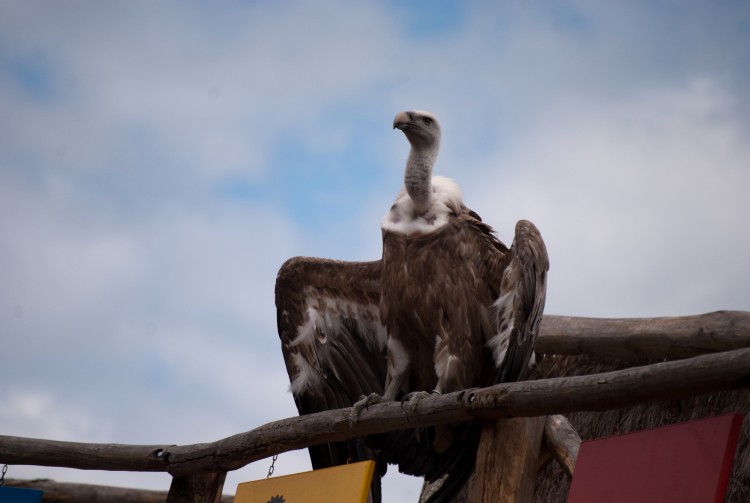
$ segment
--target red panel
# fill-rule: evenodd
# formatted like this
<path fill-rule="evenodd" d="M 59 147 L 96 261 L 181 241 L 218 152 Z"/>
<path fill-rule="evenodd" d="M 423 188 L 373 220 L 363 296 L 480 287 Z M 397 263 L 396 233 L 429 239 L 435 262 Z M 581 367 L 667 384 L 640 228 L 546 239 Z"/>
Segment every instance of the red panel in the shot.
<path fill-rule="evenodd" d="M 742 418 L 741 414 L 731 414 L 686 423 L 583 442 L 580 449 L 567 503 L 662 503 L 669 502 L 692 503 L 718 503 L 723 502 L 732 466 Z"/>

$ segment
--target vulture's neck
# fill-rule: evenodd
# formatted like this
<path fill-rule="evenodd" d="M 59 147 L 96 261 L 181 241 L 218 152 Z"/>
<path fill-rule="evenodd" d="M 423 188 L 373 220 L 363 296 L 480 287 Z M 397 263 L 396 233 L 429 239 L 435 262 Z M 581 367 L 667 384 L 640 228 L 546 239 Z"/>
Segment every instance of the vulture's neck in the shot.
<path fill-rule="evenodd" d="M 432 171 L 437 155 L 437 148 L 417 148 L 412 146 L 407 162 L 404 182 L 406 190 L 413 203 L 416 215 L 421 215 L 425 213 L 430 209 L 432 201 Z"/>

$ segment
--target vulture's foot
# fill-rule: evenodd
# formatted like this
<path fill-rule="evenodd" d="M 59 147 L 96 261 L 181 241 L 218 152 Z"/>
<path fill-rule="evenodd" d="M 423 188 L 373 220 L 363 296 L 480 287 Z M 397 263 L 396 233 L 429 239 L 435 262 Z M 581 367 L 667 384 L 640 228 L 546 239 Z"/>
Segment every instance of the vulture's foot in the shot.
<path fill-rule="evenodd" d="M 404 411 L 408 414 L 413 413 L 416 408 L 418 403 L 425 398 L 436 395 L 440 395 L 440 391 L 434 390 L 432 392 L 422 391 L 417 391 L 409 393 L 404 396 L 401 401 L 401 406 Z"/>
<path fill-rule="evenodd" d="M 363 410 L 367 409 L 371 405 L 373 405 L 382 402 L 386 400 L 381 396 L 375 393 L 371 393 L 370 395 L 365 396 L 361 396 L 359 400 L 355 403 L 353 405 L 349 414 L 349 422 L 351 426 L 357 423 L 359 416 Z"/>

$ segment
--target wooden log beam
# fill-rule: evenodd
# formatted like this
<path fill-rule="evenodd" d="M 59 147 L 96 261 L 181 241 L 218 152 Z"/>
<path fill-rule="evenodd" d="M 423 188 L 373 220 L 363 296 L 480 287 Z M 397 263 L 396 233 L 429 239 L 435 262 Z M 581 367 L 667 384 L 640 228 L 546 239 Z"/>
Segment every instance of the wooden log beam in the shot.
<path fill-rule="evenodd" d="M 664 400 L 750 386 L 750 348 L 593 375 L 502 384 L 483 389 L 469 390 L 426 398 L 406 417 L 399 402 L 378 404 L 362 412 L 355 426 L 349 423 L 350 409 L 342 409 L 274 422 L 253 430 L 204 446 L 200 449 L 177 447 L 170 449 L 170 472 L 177 473 L 204 470 L 216 465 L 231 470 L 275 453 L 323 443 L 336 442 L 361 436 L 412 427 L 460 422 L 478 418 L 493 419 L 504 417 L 530 417 L 584 410 L 604 410 L 628 406 L 643 402 Z"/>
<path fill-rule="evenodd" d="M 133 445 L 84 443 L 8 436 L 0 435 L 0 463 L 66 467 L 70 468 L 121 471 L 167 472 L 166 454 L 171 445 Z"/>
<path fill-rule="evenodd" d="M 750 387 L 750 349 L 741 349 L 733 351 L 699 356 L 692 358 L 624 369 L 619 371 L 580 376 L 520 382 L 509 385 L 498 385 L 469 392 L 465 400 L 474 406 L 472 414 L 477 417 L 497 417 L 497 408 L 513 412 L 509 415 L 525 417 L 554 414 L 563 414 L 576 411 L 600 411 L 631 406 L 639 403 L 659 401 L 703 394 L 718 391 Z"/>
<path fill-rule="evenodd" d="M 51 441 L 0 435 L 0 463 L 71 467 L 83 469 L 138 471 L 167 471 L 176 476 L 233 470 L 274 454 L 318 444 L 341 441 L 366 435 L 420 426 L 461 422 L 479 418 L 531 417 L 585 410 L 604 410 L 629 406 L 644 402 L 665 400 L 727 390 L 750 387 L 750 349 L 742 349 L 599 374 L 511 383 L 424 398 L 410 414 L 406 415 L 398 401 L 377 404 L 362 412 L 354 425 L 350 421 L 351 408 L 340 409 L 275 421 L 252 430 L 210 443 L 178 446 L 130 446 Z"/>
<path fill-rule="evenodd" d="M 568 355 L 590 354 L 622 359 L 643 360 L 677 359 L 750 347 L 750 312 L 740 311 L 718 311 L 700 315 L 676 317 L 605 319 L 545 315 L 542 321 L 535 350 L 540 353 Z"/>

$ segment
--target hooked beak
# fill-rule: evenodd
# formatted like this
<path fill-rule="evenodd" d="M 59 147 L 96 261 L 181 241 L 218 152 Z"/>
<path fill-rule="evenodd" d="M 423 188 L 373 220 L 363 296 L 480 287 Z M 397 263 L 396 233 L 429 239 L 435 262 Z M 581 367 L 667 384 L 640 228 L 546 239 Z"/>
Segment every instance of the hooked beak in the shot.
<path fill-rule="evenodd" d="M 410 111 L 404 111 L 398 113 L 394 119 L 393 128 L 403 130 L 410 125 L 413 125 L 414 114 Z"/>

